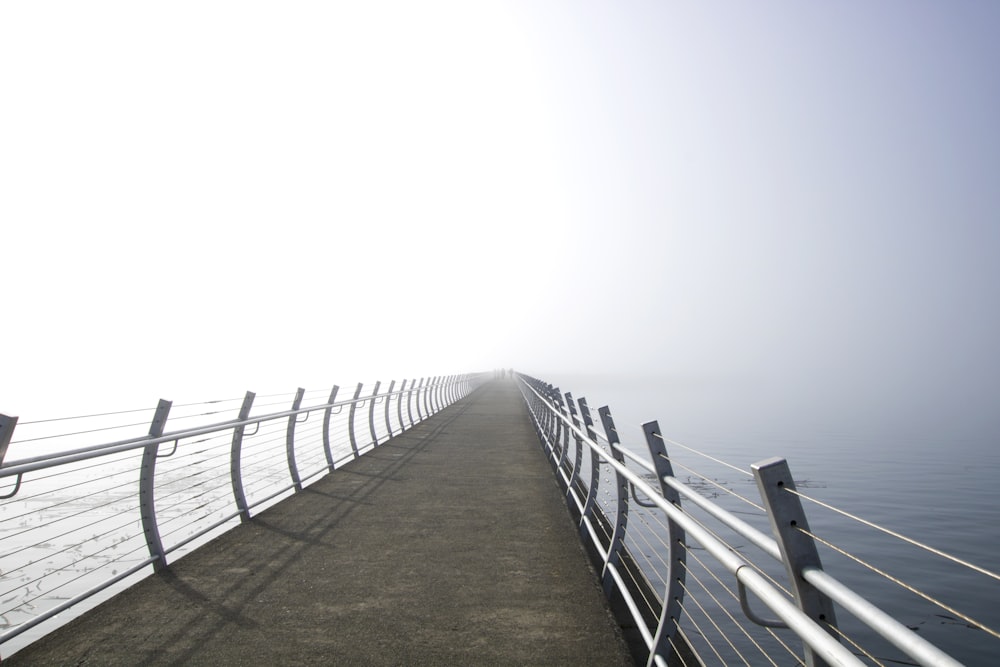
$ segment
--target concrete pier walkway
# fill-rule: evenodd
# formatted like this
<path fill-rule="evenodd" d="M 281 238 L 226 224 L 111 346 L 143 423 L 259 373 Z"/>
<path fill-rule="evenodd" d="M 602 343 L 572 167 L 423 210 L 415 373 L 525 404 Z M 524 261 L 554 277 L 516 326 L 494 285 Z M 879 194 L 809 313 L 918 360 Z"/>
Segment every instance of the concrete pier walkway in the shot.
<path fill-rule="evenodd" d="M 496 381 L 314 484 L 3 661 L 3 665 L 231 665 L 238 664 L 405 665 L 626 665 L 633 664 L 578 538 L 549 465 L 545 461 L 518 390 L 511 381 Z"/>

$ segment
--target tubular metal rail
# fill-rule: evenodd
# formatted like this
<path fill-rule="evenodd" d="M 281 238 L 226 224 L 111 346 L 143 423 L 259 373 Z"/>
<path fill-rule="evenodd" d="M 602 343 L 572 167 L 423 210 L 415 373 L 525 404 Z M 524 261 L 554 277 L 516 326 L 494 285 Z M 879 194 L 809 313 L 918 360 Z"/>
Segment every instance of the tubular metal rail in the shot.
<path fill-rule="evenodd" d="M 249 392 L 241 399 L 182 405 L 176 420 L 204 421 L 207 415 L 225 414 L 229 409 L 204 411 L 206 405 L 231 402 L 236 418 L 167 431 L 172 402 L 161 400 L 150 417 L 147 435 L 89 445 L 86 438 L 125 427 L 142 428 L 142 423 L 108 425 L 108 419 L 138 410 L 68 419 L 100 418 L 99 426 L 52 434 L 11 441 L 17 418 L 0 415 L 0 550 L 0 643 L 7 642 L 58 614 L 127 579 L 131 580 L 167 566 L 171 554 L 180 555 L 250 518 L 252 509 L 262 509 L 375 447 L 463 397 L 489 378 L 488 372 L 390 383 L 386 391 L 378 381 L 365 396 L 360 382 L 350 399 L 337 401 L 339 386 L 318 394 L 319 404 L 303 406 L 307 391 L 296 390 L 287 409 L 252 416 L 253 409 L 289 403 L 287 395 L 255 405 L 255 393 Z M 56 443 L 57 451 L 3 462 L 9 444 L 30 443 L 35 447 Z M 52 423 L 26 422 L 23 431 L 48 426 Z"/>
<path fill-rule="evenodd" d="M 761 660 L 744 656 L 759 651 L 770 664 L 792 660 L 808 665 L 861 665 L 869 654 L 839 626 L 833 603 L 852 616 L 848 624 L 859 622 L 919 665 L 961 664 L 824 571 L 787 463 L 778 457 L 750 466 L 773 537 L 726 510 L 675 475 L 656 421 L 642 425 L 650 457 L 640 456 L 623 446 L 608 406 L 597 411 L 604 434 L 598 436 L 587 400 L 574 398 L 537 379 L 522 374 L 516 377 L 544 449 L 567 496 L 568 507 L 579 523 L 581 537 L 598 566 L 603 587 L 613 607 L 633 621 L 652 665 L 687 665 L 707 662 L 758 664 Z M 732 659 L 704 641 L 717 622 L 731 622 L 744 636 L 747 649 L 726 638 Z M 733 546 L 720 537 L 733 534 L 755 546 L 768 558 L 752 560 L 743 546 Z M 652 552 L 658 552 L 659 586 L 650 583 L 649 568 L 638 564 Z M 707 594 L 718 607 L 709 614 L 700 600 Z M 778 658 L 771 658 L 765 643 L 778 644 Z M 802 652 L 788 645 L 789 633 L 796 636 Z M 702 611 L 700 626 L 687 610 Z M 682 495 L 698 512 L 680 504 Z M 733 597 L 730 603 L 719 602 L 727 593 Z M 763 618 L 754 608 L 767 608 Z"/>

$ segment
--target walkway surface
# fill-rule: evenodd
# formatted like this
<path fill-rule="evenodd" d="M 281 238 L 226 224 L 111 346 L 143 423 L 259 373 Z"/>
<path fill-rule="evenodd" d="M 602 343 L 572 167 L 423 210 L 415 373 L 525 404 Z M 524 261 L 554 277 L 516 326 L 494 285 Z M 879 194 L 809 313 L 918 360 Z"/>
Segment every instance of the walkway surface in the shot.
<path fill-rule="evenodd" d="M 512 381 L 496 381 L 279 504 L 3 661 L 5 667 L 17 665 L 208 665 L 261 664 L 496 665 L 516 664 L 633 665 L 582 548 L 551 469 L 543 455 L 519 393 Z"/>

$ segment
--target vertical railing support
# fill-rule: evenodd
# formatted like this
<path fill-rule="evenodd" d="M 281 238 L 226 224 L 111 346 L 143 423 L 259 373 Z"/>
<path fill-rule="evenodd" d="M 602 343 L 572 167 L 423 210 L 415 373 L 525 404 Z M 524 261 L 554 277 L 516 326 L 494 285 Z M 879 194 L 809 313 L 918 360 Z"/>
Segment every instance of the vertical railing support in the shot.
<path fill-rule="evenodd" d="M 393 431 L 390 420 L 390 407 L 393 390 L 396 381 L 391 379 L 385 398 L 385 420 L 388 438 L 392 438 Z"/>
<path fill-rule="evenodd" d="M 376 433 L 374 421 L 375 408 L 377 401 L 377 397 L 380 386 L 380 381 L 376 381 L 369 403 L 369 418 L 368 418 L 371 441 L 372 446 L 378 446 L 378 439 Z"/>
<path fill-rule="evenodd" d="M 424 417 L 421 411 L 421 389 L 424 383 L 424 378 L 420 378 L 416 393 L 416 405 L 417 409 L 418 421 L 423 421 Z"/>
<path fill-rule="evenodd" d="M 339 385 L 334 385 L 328 400 L 328 405 L 324 411 L 323 432 L 323 442 L 324 452 L 328 466 L 328 471 L 333 473 L 334 467 L 334 463 L 330 439 L 330 427 L 332 415 L 332 405 L 335 401 L 339 389 Z"/>
<path fill-rule="evenodd" d="M 413 379 L 410 384 L 410 388 L 407 394 L 407 411 L 408 419 L 410 423 L 410 428 L 412 428 L 415 423 L 413 418 L 412 409 L 412 398 L 417 379 Z"/>
<path fill-rule="evenodd" d="M 162 570 L 167 565 L 165 552 L 161 540 L 157 523 L 154 498 L 155 476 L 155 466 L 159 443 L 151 443 L 144 446 L 140 472 L 139 492 L 140 506 L 140 517 L 150 556 L 157 559 L 153 562 L 154 571 Z M 158 438 L 162 436 L 172 403 L 173 402 L 161 399 L 158 404 L 149 431 L 149 438 Z"/>
<path fill-rule="evenodd" d="M 551 443 L 550 457 L 554 466 L 558 469 L 559 461 L 559 454 L 562 436 L 562 432 L 565 428 L 559 415 L 563 412 L 561 404 L 561 394 L 558 388 L 552 387 L 550 394 L 550 399 L 554 408 L 552 418 L 554 425 L 554 432 Z"/>
<path fill-rule="evenodd" d="M 295 426 L 298 420 L 298 414 L 293 414 L 289 416 L 286 432 L 286 454 L 287 462 L 291 479 L 296 492 L 301 491 L 302 487 L 294 455 L 294 440 Z M 298 388 L 292 406 L 291 410 L 297 410 L 301 407 L 301 403 L 305 392 L 305 388 Z"/>
<path fill-rule="evenodd" d="M 246 522 L 250 518 L 248 505 L 246 500 L 241 471 L 241 457 L 242 445 L 245 429 L 245 425 L 238 425 L 234 429 L 231 451 L 230 464 L 231 482 L 235 503 L 240 515 L 240 522 Z M 255 392 L 247 391 L 238 414 L 238 421 L 244 421 L 248 419 L 255 396 Z"/>
<path fill-rule="evenodd" d="M 808 535 L 809 525 L 799 497 L 793 493 L 796 488 L 786 460 L 782 458 L 770 458 L 751 465 L 752 470 L 774 534 L 777 541 L 796 602 L 802 611 L 837 640 L 835 611 L 832 601 L 803 578 L 802 571 L 807 567 L 822 569 L 822 565 L 814 540 Z M 806 664 L 810 667 L 821 667 L 828 664 L 817 655 L 804 643 Z"/>
<path fill-rule="evenodd" d="M 615 470 L 617 498 L 616 509 L 612 533 L 605 563 L 601 574 L 603 591 L 609 599 L 614 586 L 614 579 L 608 567 L 617 568 L 620 564 L 628 518 L 628 500 L 629 494 L 628 481 L 621 473 Z M 620 439 L 608 405 L 598 410 L 613 459 L 624 466 L 624 456 L 616 445 L 620 444 Z"/>
<path fill-rule="evenodd" d="M 596 501 L 597 491 L 600 480 L 600 456 L 595 450 L 588 448 L 590 452 L 591 470 L 590 479 L 588 483 L 588 490 L 581 518 L 581 524 L 584 518 L 589 518 L 593 510 L 594 505 Z M 596 434 L 593 428 L 594 423 L 586 399 L 582 397 L 578 400 L 580 411 L 588 437 L 591 441 L 596 442 L 597 440 Z"/>
<path fill-rule="evenodd" d="M 406 394 L 407 379 L 403 379 L 401 385 L 397 402 L 397 416 L 401 432 L 405 430 L 402 408 L 403 408 L 403 399 Z"/>
<path fill-rule="evenodd" d="M 358 400 L 362 391 L 363 383 L 358 383 L 351 405 L 349 413 L 349 438 L 353 453 L 355 458 L 359 458 L 360 454 L 355 432 L 355 419 L 356 409 L 358 405 Z"/>
<path fill-rule="evenodd" d="M 647 665 L 653 665 L 655 655 L 668 656 L 672 652 L 670 641 L 677 632 L 682 611 L 683 585 L 686 574 L 686 550 L 683 546 L 685 535 L 683 528 L 667 516 L 667 525 L 666 534 L 669 553 L 667 561 L 668 569 L 662 610 L 653 642 L 653 647 Z M 665 482 L 666 478 L 674 476 L 672 468 L 658 422 L 653 421 L 643 424 L 643 430 L 662 495 L 666 500 L 679 508 L 681 504 L 679 493 Z"/>
<path fill-rule="evenodd" d="M 429 418 L 433 413 L 430 403 L 430 398 L 436 381 L 436 377 L 429 378 L 427 386 L 424 393 L 424 411 Z"/>
<path fill-rule="evenodd" d="M 0 464 L 1 466 L 12 438 L 12 436 L 18 420 L 18 416 L 11 416 L 0 414 Z"/>
<path fill-rule="evenodd" d="M 556 466 L 557 470 L 562 470 L 567 458 L 570 445 L 570 438 L 571 430 L 568 425 L 563 421 L 562 437 L 562 441 L 559 445 L 559 456 Z M 572 396 L 570 392 L 566 392 L 565 397 L 561 394 L 557 394 L 557 402 L 561 415 L 569 417 L 569 411 L 566 402 L 572 403 Z"/>
<path fill-rule="evenodd" d="M 567 495 L 573 488 L 578 478 L 581 469 L 583 452 L 582 440 L 577 431 L 573 431 L 573 437 L 575 448 L 572 469 L 568 483 Z M 580 422 L 576 406 L 571 393 L 567 392 L 565 395 L 566 403 L 575 430 L 580 428 Z M 566 459 L 565 455 L 561 458 Z"/>

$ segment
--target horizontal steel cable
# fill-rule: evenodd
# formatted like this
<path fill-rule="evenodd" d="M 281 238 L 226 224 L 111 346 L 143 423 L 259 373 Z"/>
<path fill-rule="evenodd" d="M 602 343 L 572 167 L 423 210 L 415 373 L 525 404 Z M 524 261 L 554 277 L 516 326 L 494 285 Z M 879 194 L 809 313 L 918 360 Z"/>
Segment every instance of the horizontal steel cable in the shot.
<path fill-rule="evenodd" d="M 725 466 L 743 474 L 747 476 L 752 477 L 751 471 L 740 468 L 725 461 L 671 439 L 667 438 L 661 434 L 654 433 L 654 435 L 662 440 L 666 443 L 680 447 L 686 450 Z"/>
<path fill-rule="evenodd" d="M 683 599 L 692 601 L 699 609 L 716 631 L 743 662 L 747 667 L 751 667 L 751 664 L 729 637 L 727 633 L 720 627 L 713 617 L 704 607 L 698 599 L 688 587 L 685 582 L 680 581 L 679 584 L 686 594 Z M 724 661 L 719 664 L 728 664 Z"/>
<path fill-rule="evenodd" d="M 834 633 L 842 639 L 848 642 L 856 651 L 856 655 L 862 655 L 867 658 L 880 667 L 887 667 L 867 650 L 859 644 L 852 638 L 835 625 L 825 622 L 824 625 L 828 630 Z"/>
<path fill-rule="evenodd" d="M 73 436 L 120 429 L 144 426 L 149 427 L 149 421 L 145 422 L 111 426 L 65 433 L 21 439 L 15 441 L 11 441 L 10 445 L 20 444 L 39 441 Z"/>
<path fill-rule="evenodd" d="M 779 667 L 767 652 L 746 629 L 740 621 L 730 612 L 728 608 L 697 575 L 687 562 L 682 561 L 686 574 L 694 580 L 710 598 L 714 601 L 716 605 L 757 649 L 774 667 Z M 695 557 L 699 564 L 727 591 L 731 592 L 711 570 L 707 569 L 701 561 Z M 689 551 L 687 555 L 692 555 Z M 733 596 L 736 599 L 735 593 Z"/>
<path fill-rule="evenodd" d="M 25 512 L 0 519 L 0 524 L 10 521 L 36 515 L 38 512 L 73 503 L 100 493 L 121 488 L 135 486 L 135 480 L 131 479 L 127 482 L 113 487 L 100 489 L 90 494 L 68 498 L 41 508 L 35 508 Z M 100 478 L 83 479 L 79 482 L 55 489 L 47 489 L 32 496 L 17 499 L 20 502 L 27 503 L 65 490 L 91 484 L 100 479 L 108 479 L 125 474 L 130 474 L 134 475 L 136 468 L 131 468 L 126 470 L 115 472 Z M 71 474 L 66 471 L 60 474 Z M 4 538 L 10 536 L 5 534 Z M 52 475 L 53 478 L 59 475 Z"/>
<path fill-rule="evenodd" d="M 11 611 L 25 605 L 33 603 L 46 596 L 51 597 L 54 592 L 96 572 L 99 569 L 108 567 L 123 560 L 137 551 L 143 550 L 147 547 L 143 544 L 130 551 L 123 554 L 117 558 L 111 559 L 92 570 L 85 570 L 77 576 L 69 579 L 43 593 L 24 601 L 16 607 L 12 608 Z M 99 551 L 71 564 L 72 565 L 91 557 L 101 552 Z M 54 571 L 59 571 L 67 568 L 64 567 Z M 100 550 L 104 552 L 107 548 Z"/>
<path fill-rule="evenodd" d="M 771 583 L 772 586 L 781 591 L 789 598 L 794 598 L 791 592 L 784 583 L 779 582 L 754 561 L 739 547 L 735 547 L 728 541 L 724 539 L 704 521 L 690 513 L 686 513 L 689 518 L 732 552 L 741 555 L 746 564 Z"/>
<path fill-rule="evenodd" d="M 890 581 L 946 611 L 955 615 L 978 629 L 980 629 L 996 638 L 1000 639 L 1000 633 L 986 625 L 957 610 L 943 602 L 871 564 L 801 527 L 796 527 L 800 532 L 832 549 Z"/>
<path fill-rule="evenodd" d="M 699 558 L 696 552 L 685 545 L 687 555 L 699 563 L 704 571 L 708 573 L 730 596 L 733 600 L 739 603 L 739 595 L 710 568 Z M 767 627 L 763 627 L 763 630 L 770 634 L 775 641 L 785 649 L 787 653 L 801 664 L 801 660 L 796 652 L 780 637 L 775 632 L 772 628 Z M 725 605 L 721 605 L 723 609 L 727 609 Z"/>
<path fill-rule="evenodd" d="M 687 600 L 677 600 L 678 606 L 685 612 L 684 617 L 687 622 L 692 625 L 709 649 L 716 655 L 717 662 L 713 664 L 723 665 L 727 665 L 727 661 L 720 655 L 714 644 L 695 619 L 691 613 L 687 608 L 686 604 Z"/>
<path fill-rule="evenodd" d="M 106 412 L 64 417 L 47 418 L 18 422 L 19 426 L 77 420 L 142 412 L 155 412 L 156 406 L 145 407 Z M 180 408 L 240 401 L 242 398 L 219 399 L 172 405 L 172 409 L 176 409 Z"/>
<path fill-rule="evenodd" d="M 104 532 L 91 537 L 84 541 L 71 544 L 55 551 L 49 551 L 39 558 L 8 570 L 4 573 L 8 575 L 12 572 L 16 572 L 38 564 L 61 554 L 69 552 L 76 548 L 80 548 L 88 542 L 117 532 L 136 521 L 133 517 L 126 522 L 115 526 Z M 26 582 L 21 582 L 14 588 L 0 593 L 0 598 L 21 588 L 43 580 L 51 576 L 54 572 L 58 572 L 90 558 L 103 551 L 115 547 L 118 543 L 116 542 L 90 554 L 85 555 L 59 568 L 47 571 L 34 579 Z M 88 528 L 116 517 L 109 516 L 79 527 L 71 532 Z M 127 539 L 132 539 L 140 536 L 136 534 Z M 55 539 L 69 533 L 65 533 L 54 537 Z"/>
<path fill-rule="evenodd" d="M 36 524 L 15 532 L 11 531 L 3 535 L 3 540 L 9 540 L 60 522 L 92 512 L 96 509 L 109 506 L 121 502 L 125 502 L 127 498 L 113 498 L 105 503 L 85 508 L 77 512 L 64 515 L 45 524 Z M 127 487 L 134 487 L 135 483 L 132 479 L 130 482 L 109 488 L 103 488 L 87 495 L 74 497 L 42 508 L 35 508 L 31 513 L 19 515 L 23 517 L 47 511 L 53 508 L 73 503 L 98 495 L 104 495 L 109 491 Z M 5 552 L 5 557 L 18 553 L 24 548 Z M 132 497 L 134 502 L 136 498 Z"/>
<path fill-rule="evenodd" d="M 661 455 L 662 458 L 683 469 L 694 475 L 700 479 L 733 496 L 758 510 L 766 517 L 766 511 L 764 507 L 746 497 L 708 477 L 671 457 L 664 457 Z"/>
<path fill-rule="evenodd" d="M 795 490 L 785 487 L 788 492 L 872 528 L 936 555 L 996 580 L 1000 582 L 1000 574 L 974 564 L 896 532 L 833 506 Z"/>

